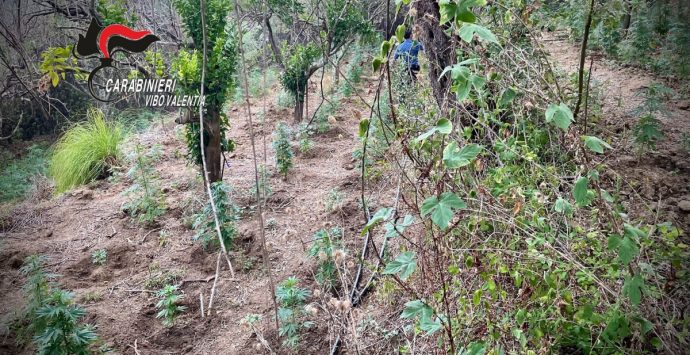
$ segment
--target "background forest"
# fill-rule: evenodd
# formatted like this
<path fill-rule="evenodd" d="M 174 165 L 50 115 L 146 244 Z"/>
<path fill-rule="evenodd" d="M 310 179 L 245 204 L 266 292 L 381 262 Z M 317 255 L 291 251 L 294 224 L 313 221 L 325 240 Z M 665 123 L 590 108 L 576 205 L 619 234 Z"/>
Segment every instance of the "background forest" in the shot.
<path fill-rule="evenodd" d="M 690 111 L 690 2 L 686 0 L 576 0 L 564 1 L 484 0 L 3 0 L 0 15 L 0 302 L 0 354 L 82 354 L 103 353 L 280 354 L 571 354 L 686 353 L 689 345 Z M 143 52 L 112 51 L 113 64 L 90 92 L 89 76 L 104 60 L 79 56 L 75 46 L 93 24 L 102 27 L 115 24 L 152 32 L 158 39 Z M 91 93 L 103 94 L 104 79 L 175 79 L 175 95 L 205 95 L 203 107 L 151 107 L 142 93 L 117 94 L 111 102 L 98 101 Z M 421 42 L 420 71 L 412 77 L 404 59 L 395 59 L 406 41 Z"/>

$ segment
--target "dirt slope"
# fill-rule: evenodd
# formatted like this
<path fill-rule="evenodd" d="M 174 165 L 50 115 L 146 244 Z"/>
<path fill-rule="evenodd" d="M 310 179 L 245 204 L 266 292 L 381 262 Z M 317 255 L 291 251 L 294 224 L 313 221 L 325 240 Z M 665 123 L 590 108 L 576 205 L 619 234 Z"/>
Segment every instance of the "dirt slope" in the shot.
<path fill-rule="evenodd" d="M 232 128 L 228 135 L 238 144 L 225 170 L 224 180 L 234 188 L 233 198 L 243 210 L 239 225 L 240 235 L 232 258 L 236 274 L 232 280 L 227 269 L 222 270 L 214 303 L 215 315 L 200 319 L 199 293 L 203 292 L 207 304 L 216 262 L 216 254 L 207 253 L 192 238 L 194 233 L 185 222 L 185 218 L 200 210 L 205 198 L 199 175 L 183 158 L 186 148 L 174 132 L 175 126 L 170 117 L 164 127 L 154 127 L 148 132 L 131 138 L 147 146 L 159 144 L 163 147 L 162 159 L 156 165 L 166 196 L 167 212 L 156 229 L 143 229 L 120 211 L 126 200 L 121 194 L 130 183 L 101 181 L 58 198 L 28 201 L 16 209 L 12 229 L 1 233 L 0 260 L 0 314 L 7 320 L 22 304 L 20 265 L 26 256 L 37 252 L 50 257 L 49 270 L 61 275 L 59 281 L 65 289 L 73 290 L 88 312 L 88 322 L 97 325 L 98 335 L 118 353 L 134 353 L 134 344 L 140 354 L 183 353 L 206 354 L 240 354 L 255 352 L 256 341 L 248 328 L 239 325 L 241 319 L 248 313 L 262 313 L 266 330 L 271 328 L 273 312 L 267 276 L 262 267 L 258 230 L 249 189 L 254 186 L 254 171 L 245 113 L 243 107 L 233 107 L 228 113 Z M 326 225 L 343 225 L 346 244 L 356 249 L 361 241 L 357 237 L 363 219 L 356 200 L 358 188 L 358 172 L 351 161 L 353 148 L 358 144 L 356 110 L 368 114 L 356 99 L 343 104 L 330 131 L 314 138 L 315 146 L 309 154 L 296 156 L 294 167 L 285 181 L 275 174 L 271 133 L 279 120 L 291 121 L 291 110 L 276 107 L 272 95 L 268 101 L 265 126 L 260 123 L 261 100 L 255 100 L 253 109 L 258 152 L 263 153 L 263 138 L 266 138 L 273 193 L 268 201 L 266 219 L 276 220 L 267 235 L 271 260 L 276 281 L 298 275 L 303 287 L 314 289 L 311 262 L 305 252 L 314 232 Z M 153 283 L 163 284 L 166 276 L 170 282 L 180 284 L 187 310 L 173 328 L 164 328 L 156 316 L 154 288 L 146 288 Z M 309 353 L 325 353 L 329 345 L 324 326 L 316 327 L 304 342 Z M 326 212 L 324 202 L 333 187 L 341 191 L 343 198 L 336 211 Z M 0 340 L 0 353 L 20 353 L 4 328 Z M 106 266 L 92 265 L 91 252 L 107 247 L 108 259 Z M 266 336 L 274 349 L 280 348 L 275 331 L 268 331 Z M 168 232 L 167 245 L 161 245 L 160 229 Z M 316 88 L 312 87 L 311 99 L 317 97 Z"/>
<path fill-rule="evenodd" d="M 606 154 L 604 161 L 613 171 L 607 173 L 614 181 L 620 179 L 622 195 L 630 199 L 639 197 L 645 204 L 622 202 L 633 217 L 644 216 L 646 220 L 661 222 L 670 221 L 683 229 L 686 233 L 690 232 L 690 152 L 683 143 L 684 138 L 690 136 L 690 98 L 678 95 L 665 103 L 667 113 L 657 116 L 662 123 L 661 128 L 665 136 L 657 145 L 657 149 L 638 155 L 634 142 L 633 129 L 639 118 L 632 112 L 643 102 L 642 91 L 653 83 L 660 83 L 680 91 L 677 83 L 662 80 L 652 74 L 638 68 L 630 67 L 623 67 L 601 57 L 596 57 L 592 69 L 592 92 L 598 90 L 602 99 L 599 129 L 604 131 L 599 136 L 611 138 L 613 149 Z M 567 73 L 577 72 L 579 64 L 579 47 L 567 41 L 564 33 L 545 33 L 542 39 L 545 49 L 550 52 L 553 65 Z M 589 69 L 590 59 L 588 55 L 585 68 Z"/>

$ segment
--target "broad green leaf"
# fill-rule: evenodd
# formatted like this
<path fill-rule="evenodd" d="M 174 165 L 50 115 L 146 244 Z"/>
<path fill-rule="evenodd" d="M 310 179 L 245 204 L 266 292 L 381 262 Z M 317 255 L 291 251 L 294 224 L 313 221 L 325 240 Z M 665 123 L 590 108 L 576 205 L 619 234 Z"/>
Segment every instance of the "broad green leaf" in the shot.
<path fill-rule="evenodd" d="M 402 24 L 398 26 L 396 30 L 396 37 L 398 41 L 398 42 L 402 43 L 404 40 L 404 35 L 406 31 L 406 26 L 403 24 Z"/>
<path fill-rule="evenodd" d="M 461 349 L 458 351 L 458 355 L 484 355 L 486 351 L 486 346 L 484 342 L 472 342 L 465 347 Z"/>
<path fill-rule="evenodd" d="M 439 133 L 446 135 L 450 134 L 452 131 L 452 122 L 449 120 L 444 118 L 439 120 L 438 120 L 436 124 L 436 128 Z"/>
<path fill-rule="evenodd" d="M 422 316 L 431 317 L 433 314 L 433 309 L 427 305 L 421 300 L 414 300 L 406 303 L 403 311 L 400 317 L 404 319 L 409 319 L 418 316 Z"/>
<path fill-rule="evenodd" d="M 476 307 L 477 306 L 480 304 L 483 292 L 481 289 L 477 289 L 473 294 L 473 303 Z"/>
<path fill-rule="evenodd" d="M 359 137 L 362 138 L 366 137 L 369 127 L 369 119 L 365 118 L 359 122 Z"/>
<path fill-rule="evenodd" d="M 576 181 L 573 192 L 573 195 L 578 206 L 581 207 L 587 206 L 590 202 L 588 194 L 588 186 L 589 180 L 585 177 L 582 176 Z"/>
<path fill-rule="evenodd" d="M 381 208 L 373 215 L 369 221 L 362 230 L 361 237 L 365 235 L 371 227 L 382 221 L 390 218 L 393 212 L 393 208 Z"/>
<path fill-rule="evenodd" d="M 432 321 L 431 317 L 426 317 L 422 316 L 420 319 L 419 325 L 420 329 L 426 332 L 426 335 L 431 335 L 442 329 L 442 325 L 441 320 L 438 316 Z"/>
<path fill-rule="evenodd" d="M 471 73 L 470 69 L 463 64 L 469 64 L 465 61 L 451 66 L 447 66 L 444 70 L 440 75 L 438 80 L 440 80 L 446 73 L 450 72 L 452 80 L 464 79 L 464 81 L 468 81 L 470 77 Z"/>
<path fill-rule="evenodd" d="M 630 263 L 633 259 L 639 252 L 639 248 L 635 240 L 634 240 L 627 235 L 621 238 L 619 235 L 613 235 L 609 236 L 608 243 L 608 248 L 611 250 L 616 250 L 618 253 L 619 260 L 622 264 L 626 265 Z"/>
<path fill-rule="evenodd" d="M 572 213 L 572 207 L 570 203 L 566 200 L 560 197 L 556 200 L 556 201 L 554 205 L 554 210 L 559 213 L 563 213 L 569 215 Z"/>
<path fill-rule="evenodd" d="M 383 62 L 383 59 L 380 57 L 375 57 L 373 60 L 372 64 L 373 70 L 374 72 L 378 72 Z"/>
<path fill-rule="evenodd" d="M 460 10 L 456 15 L 456 21 L 460 21 L 466 23 L 475 23 L 476 21 L 476 17 L 471 11 L 467 10 Z"/>
<path fill-rule="evenodd" d="M 452 133 L 452 123 L 447 119 L 443 118 L 443 119 L 438 120 L 435 126 L 431 128 L 427 131 L 416 138 L 414 142 L 419 142 L 429 137 L 437 132 L 441 133 L 445 135 Z"/>
<path fill-rule="evenodd" d="M 485 41 L 494 43 L 498 44 L 498 41 L 493 33 L 488 29 L 482 26 L 472 23 L 464 23 L 460 29 L 458 33 L 461 39 L 468 43 L 472 41 L 474 35 Z"/>
<path fill-rule="evenodd" d="M 630 300 L 632 305 L 639 305 L 641 301 L 642 293 L 642 289 L 644 286 L 644 281 L 641 276 L 638 274 L 631 277 L 627 276 L 624 284 L 622 290 L 623 294 L 627 296 Z"/>
<path fill-rule="evenodd" d="M 400 273 L 400 278 L 404 281 L 416 270 L 417 264 L 415 253 L 411 252 L 404 252 L 398 256 L 395 260 L 388 263 L 382 274 L 395 274 Z"/>
<path fill-rule="evenodd" d="M 574 119 L 573 114 L 569 107 L 563 103 L 558 104 L 560 105 L 551 104 L 547 109 L 545 114 L 547 123 L 551 123 L 566 131 Z"/>
<path fill-rule="evenodd" d="M 449 0 L 440 0 L 439 2 L 440 24 L 441 25 L 454 20 L 456 14 L 458 9 L 458 7 L 456 3 Z"/>
<path fill-rule="evenodd" d="M 443 152 L 443 162 L 447 168 L 453 169 L 463 167 L 469 165 L 477 156 L 481 152 L 482 146 L 475 144 L 469 144 L 464 146 L 460 149 L 455 141 L 451 141 L 446 147 Z"/>
<path fill-rule="evenodd" d="M 513 88 L 506 88 L 503 92 L 499 100 L 498 105 L 500 107 L 505 107 L 509 105 L 513 100 L 515 97 L 517 93 L 516 92 Z"/>
<path fill-rule="evenodd" d="M 403 222 L 399 224 L 395 224 L 391 222 L 385 224 L 386 233 L 384 237 L 389 238 L 396 237 L 404 233 L 405 229 L 411 225 L 414 221 L 414 217 L 408 214 L 404 217 Z"/>
<path fill-rule="evenodd" d="M 383 41 L 381 45 L 380 56 L 382 58 L 387 58 L 389 52 L 392 46 L 391 42 L 386 40 L 387 41 Z"/>
<path fill-rule="evenodd" d="M 581 136 L 584 141 L 585 146 L 592 151 L 601 154 L 604 152 L 604 148 L 612 149 L 611 148 L 611 146 L 602 140 L 596 137 L 592 136 Z"/>
<path fill-rule="evenodd" d="M 459 198 L 458 196 L 451 192 L 446 192 L 442 194 L 440 199 L 435 196 L 431 196 L 422 203 L 421 210 L 421 215 L 424 216 L 431 214 L 431 218 L 434 224 L 443 229 L 447 228 L 451 219 L 452 219 L 454 210 L 461 209 L 467 207 L 466 203 Z"/>

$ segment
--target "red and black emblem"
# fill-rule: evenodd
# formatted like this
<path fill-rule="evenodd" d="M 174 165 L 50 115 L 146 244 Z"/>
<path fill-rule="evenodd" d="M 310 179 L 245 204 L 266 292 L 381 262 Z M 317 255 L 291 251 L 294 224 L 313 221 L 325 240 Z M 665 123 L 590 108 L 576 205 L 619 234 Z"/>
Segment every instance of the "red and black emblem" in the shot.
<path fill-rule="evenodd" d="M 135 31 L 124 25 L 118 24 L 112 24 L 105 27 L 102 26 L 93 18 L 85 35 L 79 35 L 79 39 L 77 44 L 74 49 L 75 55 L 83 58 L 88 57 L 99 56 L 101 64 L 90 72 L 88 79 L 89 92 L 97 99 L 101 101 L 110 101 L 112 100 L 102 98 L 94 91 L 93 80 L 98 71 L 113 66 L 113 62 L 112 55 L 119 51 L 130 53 L 139 53 L 144 51 L 154 42 L 160 39 L 147 30 Z"/>

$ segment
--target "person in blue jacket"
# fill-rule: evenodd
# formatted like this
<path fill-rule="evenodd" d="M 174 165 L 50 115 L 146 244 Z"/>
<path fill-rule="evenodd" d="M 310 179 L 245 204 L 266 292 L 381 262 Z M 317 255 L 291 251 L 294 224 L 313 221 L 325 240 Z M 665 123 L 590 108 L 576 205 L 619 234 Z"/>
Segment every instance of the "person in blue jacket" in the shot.
<path fill-rule="evenodd" d="M 418 55 L 420 51 L 424 50 L 423 45 L 419 42 L 412 39 L 412 29 L 407 29 L 404 36 L 405 40 L 397 48 L 395 55 L 395 59 L 402 58 L 405 62 L 408 73 L 415 82 L 416 80 L 416 76 L 420 69 Z"/>

